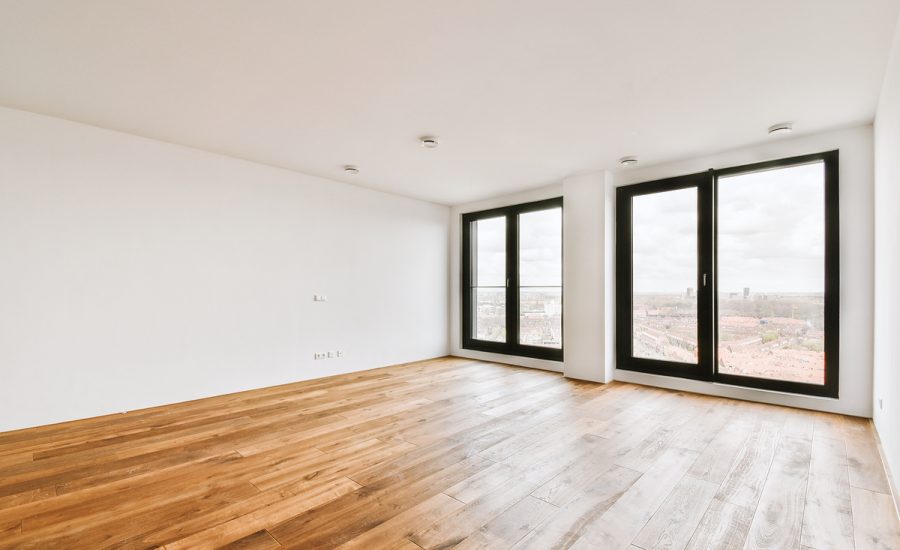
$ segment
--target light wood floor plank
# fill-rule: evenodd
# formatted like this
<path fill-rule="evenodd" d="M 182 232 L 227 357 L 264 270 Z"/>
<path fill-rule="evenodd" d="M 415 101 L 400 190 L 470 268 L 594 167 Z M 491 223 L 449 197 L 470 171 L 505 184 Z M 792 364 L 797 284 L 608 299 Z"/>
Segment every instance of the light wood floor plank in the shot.
<path fill-rule="evenodd" d="M 641 472 L 613 465 L 609 469 L 603 472 L 590 482 L 584 485 L 584 490 L 537 527 L 514 547 L 518 550 L 524 549 L 535 550 L 553 550 L 569 548 L 581 537 L 586 527 L 597 521 L 641 476 Z"/>
<path fill-rule="evenodd" d="M 822 550 L 837 550 L 854 547 L 851 498 L 845 445 L 843 440 L 818 435 L 813 439 L 809 479 L 806 496 L 801 545 Z M 834 431 L 827 431 L 828 435 L 835 435 Z"/>
<path fill-rule="evenodd" d="M 754 511 L 743 506 L 733 504 L 717 497 L 712 502 L 705 512 L 699 524 L 686 548 L 690 550 L 740 550 L 744 547 L 753 517 Z"/>
<path fill-rule="evenodd" d="M 605 385 L 566 379 L 555 373 L 467 359 L 448 357 L 0 434 L 0 548 L 245 548 L 374 548 L 390 550 L 455 547 L 465 549 L 654 548 L 729 549 L 765 547 L 792 548 L 900 548 L 899 529 L 869 421 L 615 382 Z"/>
<path fill-rule="evenodd" d="M 779 423 L 764 422 L 757 425 L 753 433 L 746 439 L 731 468 L 722 483 L 717 496 L 731 503 L 748 509 L 755 510 L 769 471 L 781 433 Z"/>
<path fill-rule="evenodd" d="M 845 438 L 851 486 L 881 493 L 890 493 L 890 488 L 875 441 L 870 421 L 866 419 L 847 417 L 844 422 L 845 430 Z"/>
<path fill-rule="evenodd" d="M 455 550 L 469 550 L 495 548 L 510 548 L 527 535 L 539 524 L 558 510 L 556 506 L 530 496 L 526 496 L 455 546 Z"/>
<path fill-rule="evenodd" d="M 581 549 L 596 548 L 627 548 L 635 537 L 654 514 L 697 457 L 697 452 L 674 448 L 666 451 L 654 465 L 633 485 L 596 521 L 585 526 L 584 532 L 572 547 Z"/>
<path fill-rule="evenodd" d="M 756 549 L 777 549 L 792 548 L 799 549 L 803 522 L 811 455 L 811 440 L 793 435 L 785 435 L 779 445 L 752 521 L 746 547 Z"/>
<path fill-rule="evenodd" d="M 856 550 L 895 550 L 900 547 L 900 526 L 898 522 L 896 510 L 889 494 L 880 493 L 853 487 L 851 491 L 851 497 L 853 513 L 854 538 Z"/>
<path fill-rule="evenodd" d="M 710 504 L 718 488 L 718 485 L 685 475 L 673 489 L 661 506 L 634 540 L 633 544 L 645 550 L 668 549 L 683 549 L 690 540 L 704 513 Z"/>

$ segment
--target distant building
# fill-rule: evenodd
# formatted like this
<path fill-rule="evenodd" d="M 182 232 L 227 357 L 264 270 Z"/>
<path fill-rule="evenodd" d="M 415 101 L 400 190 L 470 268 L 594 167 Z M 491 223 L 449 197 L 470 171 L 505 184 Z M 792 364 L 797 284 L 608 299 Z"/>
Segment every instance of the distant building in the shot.
<path fill-rule="evenodd" d="M 692 287 L 688 287 L 686 290 L 686 297 L 688 298 L 692 298 L 694 293 L 694 289 Z"/>
<path fill-rule="evenodd" d="M 744 287 L 743 292 L 743 297 L 745 300 L 749 298 L 750 292 L 750 288 L 748 287 Z"/>

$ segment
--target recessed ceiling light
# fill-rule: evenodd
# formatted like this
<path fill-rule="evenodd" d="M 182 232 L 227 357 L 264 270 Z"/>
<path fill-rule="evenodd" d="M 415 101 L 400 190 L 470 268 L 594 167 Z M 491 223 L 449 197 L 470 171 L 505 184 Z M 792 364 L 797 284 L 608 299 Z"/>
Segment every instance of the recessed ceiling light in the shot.
<path fill-rule="evenodd" d="M 768 128 L 768 135 L 777 135 L 786 134 L 792 132 L 793 128 L 793 124 L 790 122 L 785 122 L 781 123 L 775 124 Z"/>
<path fill-rule="evenodd" d="M 420 138 L 422 146 L 429 149 L 433 149 L 438 147 L 439 141 L 437 137 L 431 136 L 424 136 Z"/>
<path fill-rule="evenodd" d="M 355 166 L 353 165 L 345 165 L 343 169 L 346 174 L 351 175 L 355 175 L 359 173 L 359 169 Z"/>
<path fill-rule="evenodd" d="M 619 159 L 619 161 L 620 165 L 625 166 L 629 166 L 634 165 L 638 163 L 638 161 L 637 157 L 633 156 L 626 156 Z"/>

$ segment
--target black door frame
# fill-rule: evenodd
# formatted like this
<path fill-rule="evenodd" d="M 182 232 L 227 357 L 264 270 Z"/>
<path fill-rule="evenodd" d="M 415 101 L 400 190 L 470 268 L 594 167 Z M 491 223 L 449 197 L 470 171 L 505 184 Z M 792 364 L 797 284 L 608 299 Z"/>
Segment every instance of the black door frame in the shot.
<path fill-rule="evenodd" d="M 840 330 L 839 324 L 840 274 L 839 251 L 840 242 L 839 221 L 839 151 L 825 152 L 744 165 L 620 187 L 617 191 L 616 214 L 616 346 L 617 368 L 627 370 L 702 380 L 745 387 L 816 396 L 837 398 L 839 394 L 839 364 Z M 822 385 L 720 373 L 718 368 L 717 331 L 718 308 L 717 277 L 717 190 L 720 177 L 813 163 L 824 162 L 825 207 L 825 379 Z M 697 365 L 632 357 L 632 235 L 631 204 L 634 196 L 685 188 L 696 187 L 698 192 L 698 344 L 700 351 Z M 705 286 L 702 274 L 708 274 Z"/>
<path fill-rule="evenodd" d="M 518 226 L 519 214 L 555 208 L 563 208 L 563 197 L 556 198 L 462 214 L 462 271 L 461 276 L 462 316 L 462 348 L 471 350 L 557 361 L 563 361 L 563 349 L 519 344 L 519 303 Z M 472 268 L 474 263 L 473 257 L 471 223 L 485 218 L 506 217 L 506 274 L 507 278 L 506 293 L 506 342 L 478 340 L 472 336 L 474 310 L 472 290 L 475 286 L 475 274 Z M 561 286 L 561 296 L 566 290 Z"/>
<path fill-rule="evenodd" d="M 617 368 L 701 380 L 711 380 L 713 367 L 712 287 L 713 271 L 711 251 L 712 220 L 710 216 L 712 201 L 712 181 L 710 172 L 703 172 L 617 188 L 616 299 L 616 340 Z M 697 268 L 698 350 L 698 362 L 694 364 L 634 357 L 632 332 L 633 290 L 632 239 L 632 201 L 633 197 L 689 188 L 697 188 Z M 627 243 L 622 240 L 623 235 L 627 237 Z"/>

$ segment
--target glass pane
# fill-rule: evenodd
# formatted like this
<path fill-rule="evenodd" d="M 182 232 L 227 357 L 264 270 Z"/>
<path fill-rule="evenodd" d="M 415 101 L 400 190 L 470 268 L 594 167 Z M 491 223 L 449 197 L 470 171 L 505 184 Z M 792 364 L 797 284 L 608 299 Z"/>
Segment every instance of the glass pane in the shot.
<path fill-rule="evenodd" d="M 525 345 L 546 347 L 560 349 L 562 345 L 562 287 L 533 287 L 531 288 L 520 288 L 519 343 Z"/>
<path fill-rule="evenodd" d="M 637 357 L 698 364 L 698 326 L 696 288 L 697 278 L 697 192 L 696 187 L 633 197 L 632 219 L 633 229 L 633 356 Z"/>
<path fill-rule="evenodd" d="M 475 320 L 473 337 L 479 340 L 506 342 L 506 307 L 505 288 L 476 288 L 474 293 L 475 305 Z"/>
<path fill-rule="evenodd" d="M 484 219 L 473 222 L 474 270 L 475 286 L 473 296 L 475 302 L 474 307 L 473 337 L 480 340 L 506 342 L 506 217 L 500 217 Z"/>
<path fill-rule="evenodd" d="M 718 191 L 718 268 L 719 318 L 718 368 L 721 373 L 818 384 L 824 384 L 824 271 L 825 231 L 824 162 L 719 178 Z"/>
<path fill-rule="evenodd" d="M 519 344 L 561 349 L 562 342 L 562 209 L 557 207 L 539 211 L 523 213 L 518 216 L 519 234 Z"/>
<path fill-rule="evenodd" d="M 475 237 L 474 241 L 475 251 L 475 286 L 483 287 L 498 286 L 506 286 L 506 253 L 505 249 L 506 235 L 506 217 L 495 218 L 484 219 L 474 222 Z"/>
<path fill-rule="evenodd" d="M 521 287 L 542 287 L 553 286 L 560 287 L 562 283 L 562 208 L 551 209 L 519 214 L 519 281 Z"/>

